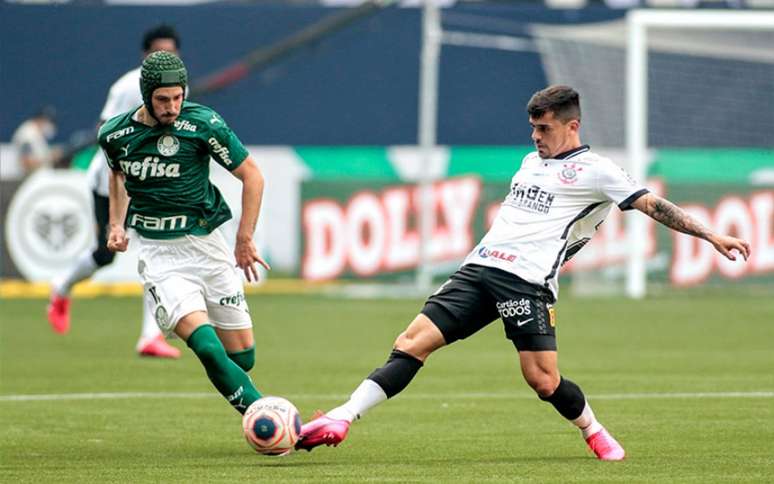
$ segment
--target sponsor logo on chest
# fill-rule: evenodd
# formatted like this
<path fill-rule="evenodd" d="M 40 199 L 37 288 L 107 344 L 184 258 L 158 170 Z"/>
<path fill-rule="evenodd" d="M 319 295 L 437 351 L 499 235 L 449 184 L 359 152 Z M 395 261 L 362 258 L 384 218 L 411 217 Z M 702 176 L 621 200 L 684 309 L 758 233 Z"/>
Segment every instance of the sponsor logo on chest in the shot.
<path fill-rule="evenodd" d="M 179 131 L 197 132 L 197 126 L 191 123 L 187 120 L 181 120 L 179 119 L 174 122 L 174 128 Z"/>
<path fill-rule="evenodd" d="M 549 192 L 536 185 L 527 185 L 517 182 L 512 185 L 511 190 L 506 199 L 505 203 L 509 205 L 525 209 L 532 212 L 548 214 L 555 199 L 555 194 Z"/>
<path fill-rule="evenodd" d="M 121 160 L 118 162 L 121 169 L 125 174 L 133 177 L 137 177 L 140 181 L 150 177 L 157 178 L 178 178 L 180 175 L 180 164 L 161 161 L 159 157 L 147 156 L 141 161 L 135 161 Z"/>

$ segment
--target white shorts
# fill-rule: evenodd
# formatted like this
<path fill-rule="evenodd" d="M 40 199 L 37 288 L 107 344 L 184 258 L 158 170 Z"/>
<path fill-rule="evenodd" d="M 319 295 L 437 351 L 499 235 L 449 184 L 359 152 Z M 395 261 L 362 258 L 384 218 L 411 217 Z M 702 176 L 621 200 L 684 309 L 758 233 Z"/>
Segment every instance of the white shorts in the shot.
<path fill-rule="evenodd" d="M 138 270 L 144 285 L 145 302 L 155 316 L 158 326 L 167 335 L 172 332 L 181 318 L 195 311 L 207 311 L 210 323 L 220 329 L 233 330 L 252 328 L 252 323 L 245 297 L 241 274 L 235 266 L 235 261 L 218 229 L 205 236 L 187 236 L 166 240 L 161 240 L 138 237 L 141 245 L 139 253 Z"/>

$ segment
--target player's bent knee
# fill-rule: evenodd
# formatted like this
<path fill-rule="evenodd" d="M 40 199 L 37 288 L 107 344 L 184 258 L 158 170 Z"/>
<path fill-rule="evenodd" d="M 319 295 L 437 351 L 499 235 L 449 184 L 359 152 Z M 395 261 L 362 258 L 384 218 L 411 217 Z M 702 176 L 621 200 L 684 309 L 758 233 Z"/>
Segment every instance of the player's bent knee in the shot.
<path fill-rule="evenodd" d="M 558 386 L 561 378 L 557 367 L 556 352 L 550 351 L 521 351 L 519 354 L 522 373 L 525 380 L 529 385 L 539 396 L 543 397 L 551 395 Z"/>
<path fill-rule="evenodd" d="M 532 371 L 524 372 L 524 377 L 529 386 L 541 397 L 547 397 L 554 393 L 560 382 L 560 378 L 559 375 L 549 371 L 544 371 L 535 367 Z"/>
<path fill-rule="evenodd" d="M 255 347 L 251 345 L 251 347 L 241 351 L 235 352 L 228 352 L 228 357 L 244 371 L 247 372 L 253 368 L 255 364 Z"/>
<path fill-rule="evenodd" d="M 547 397 L 553 394 L 559 384 L 552 378 L 537 378 L 532 380 L 528 379 L 527 382 L 534 391 L 541 397 Z"/>
<path fill-rule="evenodd" d="M 394 342 L 393 347 L 400 349 L 405 352 L 406 348 L 410 347 L 413 343 L 413 339 L 407 336 L 406 330 L 398 335 Z"/>
<path fill-rule="evenodd" d="M 229 329 L 216 328 L 216 332 L 223 345 L 228 353 L 235 353 L 254 348 L 255 346 L 254 338 L 252 328 L 239 329 L 235 330 Z"/>
<path fill-rule="evenodd" d="M 407 336 L 405 332 L 400 334 L 394 343 L 393 347 L 398 350 L 410 355 L 419 360 L 424 362 L 435 349 L 420 338 L 414 338 Z"/>
<path fill-rule="evenodd" d="M 408 328 L 397 337 L 394 343 L 394 348 L 411 355 L 423 362 L 432 352 L 445 345 L 445 341 L 439 329 L 435 326 L 431 320 L 424 315 L 420 314 L 409 326 Z"/>

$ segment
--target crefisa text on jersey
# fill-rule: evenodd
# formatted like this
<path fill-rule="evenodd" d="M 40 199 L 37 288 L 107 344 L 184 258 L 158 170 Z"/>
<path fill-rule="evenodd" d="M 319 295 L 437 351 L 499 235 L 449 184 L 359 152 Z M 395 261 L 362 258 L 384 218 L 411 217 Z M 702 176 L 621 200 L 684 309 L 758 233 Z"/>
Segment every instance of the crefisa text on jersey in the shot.
<path fill-rule="evenodd" d="M 133 177 L 137 177 L 142 181 L 149 177 L 155 177 L 178 178 L 180 175 L 180 167 L 179 163 L 174 163 L 160 162 L 159 157 L 147 156 L 141 162 L 137 161 L 119 160 L 119 165 L 124 173 Z"/>
<path fill-rule="evenodd" d="M 179 131 L 183 131 L 196 132 L 197 130 L 197 126 L 191 123 L 187 120 L 183 120 L 177 119 L 173 124 L 175 129 Z"/>

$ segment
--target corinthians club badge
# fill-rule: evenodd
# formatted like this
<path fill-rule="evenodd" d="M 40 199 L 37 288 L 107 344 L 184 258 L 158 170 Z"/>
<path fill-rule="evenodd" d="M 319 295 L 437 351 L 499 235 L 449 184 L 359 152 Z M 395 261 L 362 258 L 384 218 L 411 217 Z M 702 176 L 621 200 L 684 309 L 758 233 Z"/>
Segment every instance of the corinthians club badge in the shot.
<path fill-rule="evenodd" d="M 573 163 L 569 164 L 564 164 L 562 169 L 558 176 L 559 180 L 564 184 L 574 184 L 578 179 L 578 172 L 584 171 L 582 167 L 578 167 Z"/>

